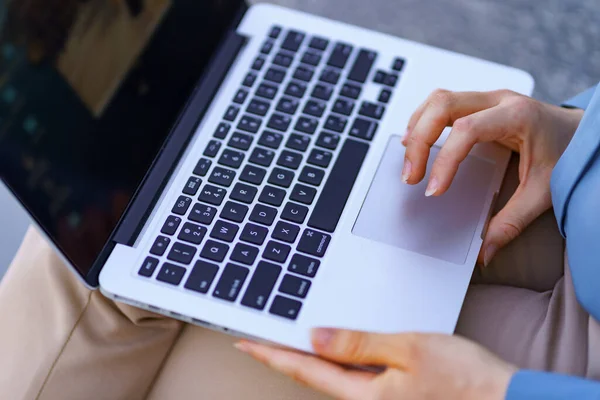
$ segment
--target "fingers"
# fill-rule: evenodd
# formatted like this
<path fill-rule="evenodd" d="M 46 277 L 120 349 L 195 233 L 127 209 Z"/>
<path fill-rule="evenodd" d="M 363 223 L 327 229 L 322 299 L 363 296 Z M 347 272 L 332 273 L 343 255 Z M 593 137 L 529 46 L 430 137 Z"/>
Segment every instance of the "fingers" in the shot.
<path fill-rule="evenodd" d="M 405 334 L 391 335 L 329 329 L 316 329 L 313 334 L 313 345 L 317 353 L 322 356 L 340 363 L 364 365 L 385 366 L 404 370 L 408 368 L 415 355 L 415 351 L 421 344 L 421 336 L 416 334 Z"/>
<path fill-rule="evenodd" d="M 534 173 L 527 176 L 525 180 L 521 183 L 514 194 L 504 208 L 495 216 L 491 220 L 483 244 L 479 260 L 487 266 L 498 250 L 506 245 L 516 237 L 522 233 L 524 229 L 543 213 L 551 207 L 551 198 L 548 186 L 551 170 L 546 172 Z"/>
<path fill-rule="evenodd" d="M 427 196 L 444 194 L 450 186 L 458 170 L 460 164 L 468 155 L 476 143 L 493 141 L 502 136 L 509 130 L 511 121 L 507 121 L 505 111 L 499 107 L 493 107 L 456 120 L 449 135 L 437 156 L 432 167 L 426 194 Z"/>
<path fill-rule="evenodd" d="M 236 348 L 250 355 L 259 361 L 301 383 L 335 398 L 346 400 L 361 400 L 370 398 L 369 394 L 372 390 L 372 383 L 375 375 L 371 373 L 354 371 L 348 371 L 338 366 L 323 360 L 310 356 L 244 341 L 237 343 Z"/>
<path fill-rule="evenodd" d="M 420 182 L 424 176 L 431 146 L 436 142 L 444 129 L 458 119 L 494 106 L 500 102 L 501 92 L 462 92 L 458 93 L 445 91 L 436 91 L 429 97 L 423 110 L 414 127 L 410 132 L 406 141 L 405 166 L 402 176 L 404 182 L 414 184 Z"/>

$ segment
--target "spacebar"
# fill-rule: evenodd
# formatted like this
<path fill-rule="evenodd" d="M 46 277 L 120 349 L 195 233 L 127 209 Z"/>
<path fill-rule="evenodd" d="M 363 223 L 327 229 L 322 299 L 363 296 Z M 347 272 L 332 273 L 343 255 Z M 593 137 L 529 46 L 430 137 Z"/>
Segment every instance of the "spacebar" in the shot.
<path fill-rule="evenodd" d="M 347 139 L 344 144 L 317 203 L 308 222 L 308 226 L 328 232 L 334 232 L 338 223 L 347 201 L 361 168 L 369 148 L 368 144 L 351 139 Z"/>

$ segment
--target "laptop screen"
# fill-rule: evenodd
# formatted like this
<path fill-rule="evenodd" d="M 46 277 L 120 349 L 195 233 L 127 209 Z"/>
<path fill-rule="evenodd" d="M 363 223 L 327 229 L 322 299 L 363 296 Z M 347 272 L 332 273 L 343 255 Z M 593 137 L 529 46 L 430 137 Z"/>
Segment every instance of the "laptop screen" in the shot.
<path fill-rule="evenodd" d="M 214 50 L 242 4 L 242 0 L 0 0 L 0 177 L 84 277 L 99 254 L 185 103 Z"/>

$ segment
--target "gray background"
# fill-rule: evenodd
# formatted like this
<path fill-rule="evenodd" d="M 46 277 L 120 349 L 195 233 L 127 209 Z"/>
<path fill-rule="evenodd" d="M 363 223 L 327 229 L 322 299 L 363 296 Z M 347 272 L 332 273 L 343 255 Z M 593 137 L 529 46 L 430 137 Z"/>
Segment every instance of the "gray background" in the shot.
<path fill-rule="evenodd" d="M 536 81 L 535 97 L 545 101 L 557 103 L 596 83 L 600 77 L 600 27 L 597 23 L 600 19 L 600 3 L 595 0 L 371 0 L 272 0 L 271 2 L 388 33 L 408 39 L 440 47 L 527 70 L 533 75 Z M 27 217 L 13 202 L 2 187 L 0 191 L 0 278 L 13 256 L 28 223 Z"/>

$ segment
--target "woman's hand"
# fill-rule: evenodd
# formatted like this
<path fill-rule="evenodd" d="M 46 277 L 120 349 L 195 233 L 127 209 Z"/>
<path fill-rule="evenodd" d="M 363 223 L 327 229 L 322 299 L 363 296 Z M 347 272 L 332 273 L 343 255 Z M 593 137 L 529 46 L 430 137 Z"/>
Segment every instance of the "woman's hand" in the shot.
<path fill-rule="evenodd" d="M 313 333 L 313 345 L 317 354 L 323 358 L 338 363 L 349 365 L 362 365 L 385 366 L 386 370 L 380 374 L 346 369 L 336 364 L 314 357 L 244 341 L 237 344 L 236 347 L 276 370 L 300 382 L 337 399 L 348 400 L 401 400 L 424 399 L 465 400 L 504 400 L 512 375 L 516 372 L 516 368 L 504 362 L 483 348 L 469 341 L 455 336 L 420 334 L 406 334 L 388 335 L 320 329 Z"/>
<path fill-rule="evenodd" d="M 552 171 L 571 139 L 583 115 L 583 111 L 567 109 L 539 102 L 531 98 L 506 90 L 487 92 L 453 92 L 437 90 L 416 111 L 410 119 L 403 142 L 407 148 L 402 178 L 406 183 L 417 184 L 424 178 L 430 149 L 447 126 L 452 126 L 452 131 L 434 161 L 425 195 L 439 196 L 448 190 L 460 164 L 476 143 L 496 141 L 512 150 L 520 153 L 519 179 L 520 185 L 508 203 L 490 222 L 478 260 L 487 265 L 496 252 L 521 233 L 534 220 L 551 207 L 550 182 Z"/>

